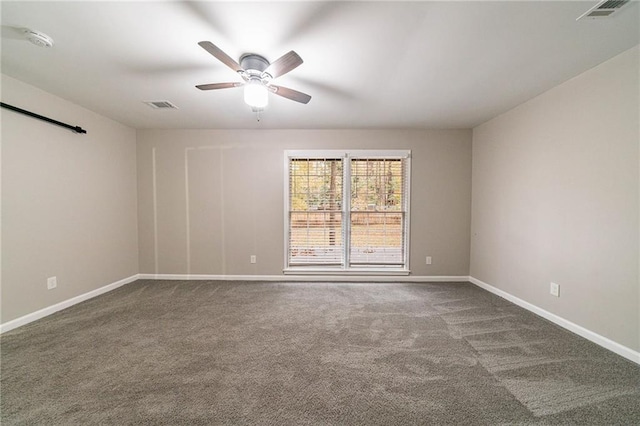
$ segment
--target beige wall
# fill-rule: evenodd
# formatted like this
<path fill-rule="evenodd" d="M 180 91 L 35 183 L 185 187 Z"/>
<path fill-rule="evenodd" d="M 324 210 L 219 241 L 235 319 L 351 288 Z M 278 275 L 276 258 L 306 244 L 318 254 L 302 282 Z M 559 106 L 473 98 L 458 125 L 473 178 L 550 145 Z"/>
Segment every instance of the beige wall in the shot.
<path fill-rule="evenodd" d="M 471 260 L 470 271 L 472 276 L 632 349 L 640 351 L 639 222 L 639 51 L 636 47 L 512 110 L 474 129 L 473 134 L 473 174 Z M 561 298 L 555 298 L 548 293 L 551 280 L 561 285 Z"/>
<path fill-rule="evenodd" d="M 3 323 L 138 273 L 242 275 L 280 275 L 283 267 L 284 206 L 284 151 L 288 149 L 408 149 L 412 150 L 411 273 L 418 276 L 470 275 L 630 348 L 640 351 L 640 207 L 639 48 L 635 48 L 472 130 L 421 131 L 397 130 L 142 130 L 138 132 L 9 77 L 2 76 L 2 100 L 86 128 L 90 133 L 81 135 L 2 109 L 2 232 L 1 317 Z M 561 298 L 549 296 L 549 281 L 561 284 Z M 58 276 L 58 289 L 46 290 L 46 277 Z M 258 264 L 250 264 L 249 255 L 257 254 Z M 425 265 L 424 256 L 433 256 L 433 265 Z"/>
<path fill-rule="evenodd" d="M 413 275 L 468 275 L 469 255 L 471 170 L 471 132 L 467 130 L 445 131 L 282 130 L 138 130 L 138 168 L 140 273 L 150 273 L 244 275 L 281 275 L 284 263 L 284 151 L 288 149 L 410 149 L 412 153 L 411 247 L 410 267 Z M 433 265 L 427 266 L 424 259 L 428 255 L 433 257 Z M 258 263 L 250 264 L 249 259 L 255 253 Z"/>
<path fill-rule="evenodd" d="M 3 323 L 131 276 L 138 272 L 137 246 L 135 130 L 129 128 L 14 79 L 2 75 L 2 101 L 6 103 L 85 128 L 89 134 L 82 135 L 5 109 L 1 109 L 2 131 L 2 250 L 1 319 Z M 51 276 L 57 276 L 58 288 L 47 291 L 46 279 Z"/>

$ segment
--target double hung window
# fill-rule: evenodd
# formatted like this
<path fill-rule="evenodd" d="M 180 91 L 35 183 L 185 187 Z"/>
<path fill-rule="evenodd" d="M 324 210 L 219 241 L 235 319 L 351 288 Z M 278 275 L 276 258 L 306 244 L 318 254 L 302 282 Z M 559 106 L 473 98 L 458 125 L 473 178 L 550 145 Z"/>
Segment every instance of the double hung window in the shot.
<path fill-rule="evenodd" d="M 285 194 L 286 230 L 285 245 L 286 271 L 303 272 L 353 271 L 358 272 L 408 272 L 408 255 L 410 151 L 287 151 L 285 155 L 287 175 Z"/>

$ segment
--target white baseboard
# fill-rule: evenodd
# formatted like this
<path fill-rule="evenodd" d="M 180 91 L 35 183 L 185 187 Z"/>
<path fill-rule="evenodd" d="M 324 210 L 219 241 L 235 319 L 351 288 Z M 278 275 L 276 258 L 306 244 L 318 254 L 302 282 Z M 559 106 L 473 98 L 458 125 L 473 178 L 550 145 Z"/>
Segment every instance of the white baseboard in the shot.
<path fill-rule="evenodd" d="M 478 286 L 542 317 L 570 331 L 607 349 L 640 365 L 640 353 L 574 323 L 523 300 L 473 277 L 469 276 L 468 281 Z"/>
<path fill-rule="evenodd" d="M 340 275 L 313 276 L 309 275 L 223 275 L 177 274 L 137 274 L 48 307 L 7 322 L 0 325 L 0 334 L 32 322 L 79 303 L 110 291 L 139 279 L 164 280 L 207 280 L 307 282 L 327 281 L 332 282 L 470 282 L 544 318 L 633 362 L 640 364 L 640 353 L 554 314 L 521 299 L 471 276 L 374 276 Z"/>
<path fill-rule="evenodd" d="M 469 276 L 409 276 L 403 275 L 399 276 L 377 275 L 293 275 L 289 274 L 285 275 L 216 275 L 194 274 L 138 274 L 138 279 L 165 280 L 211 280 L 234 281 L 254 281 L 313 282 L 323 281 L 338 282 L 468 282 Z"/>
<path fill-rule="evenodd" d="M 83 294 L 23 316 L 0 325 L 0 334 L 9 331 L 37 320 L 54 313 L 115 289 L 138 279 L 138 274 L 136 274 L 131 276 Z"/>
<path fill-rule="evenodd" d="M 139 279 L 166 280 L 216 280 L 239 281 L 296 281 L 301 282 L 318 281 L 355 282 L 373 281 L 380 282 L 400 281 L 411 282 L 468 282 L 468 276 L 356 276 L 334 275 L 325 276 L 295 275 L 208 275 L 186 274 L 136 274 L 129 277 L 67 300 L 7 322 L 0 325 L 0 334 L 32 322 L 79 303 L 110 291 Z"/>

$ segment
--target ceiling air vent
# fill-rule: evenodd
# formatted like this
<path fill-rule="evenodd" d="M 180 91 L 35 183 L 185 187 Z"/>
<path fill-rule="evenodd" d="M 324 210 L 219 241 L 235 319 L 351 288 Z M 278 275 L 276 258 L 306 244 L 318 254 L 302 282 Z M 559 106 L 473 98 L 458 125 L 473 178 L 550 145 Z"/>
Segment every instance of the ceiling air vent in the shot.
<path fill-rule="evenodd" d="M 606 18 L 610 16 L 619 10 L 628 3 L 631 1 L 629 0 L 603 0 L 591 8 L 576 20 L 585 19 L 591 19 Z"/>
<path fill-rule="evenodd" d="M 168 101 L 142 101 L 146 104 L 155 109 L 178 109 L 178 107 L 172 103 Z"/>

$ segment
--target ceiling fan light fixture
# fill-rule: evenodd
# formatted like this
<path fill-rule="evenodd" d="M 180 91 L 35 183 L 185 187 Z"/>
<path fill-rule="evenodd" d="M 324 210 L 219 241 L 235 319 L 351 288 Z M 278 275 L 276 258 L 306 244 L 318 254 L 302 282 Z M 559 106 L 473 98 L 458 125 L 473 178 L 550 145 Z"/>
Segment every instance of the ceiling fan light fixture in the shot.
<path fill-rule="evenodd" d="M 197 44 L 225 65 L 234 71 L 243 79 L 245 83 L 239 82 L 213 83 L 196 85 L 199 90 L 216 90 L 244 86 L 244 101 L 251 107 L 252 111 L 257 112 L 259 122 L 259 114 L 268 104 L 269 92 L 287 99 L 306 104 L 312 99 L 310 95 L 285 87 L 272 84 L 272 80 L 288 73 L 304 62 L 296 52 L 291 51 L 271 63 L 265 58 L 256 54 L 242 54 L 239 64 L 219 48 L 209 41 L 202 41 Z"/>
<path fill-rule="evenodd" d="M 244 100 L 246 104 L 250 106 L 254 109 L 261 109 L 265 108 L 268 104 L 268 90 L 266 86 L 258 79 L 251 79 L 244 85 Z"/>

